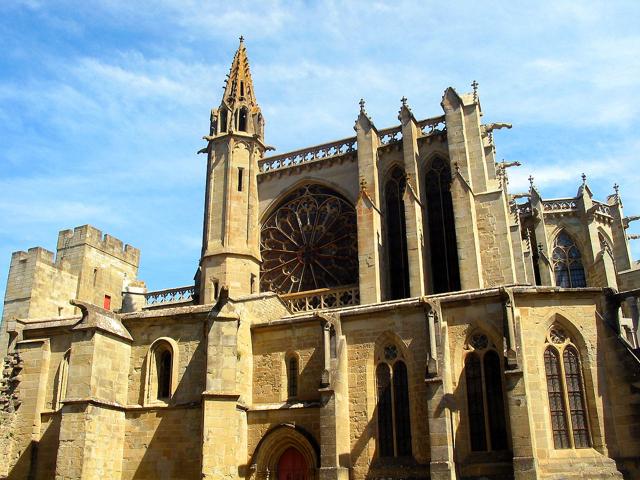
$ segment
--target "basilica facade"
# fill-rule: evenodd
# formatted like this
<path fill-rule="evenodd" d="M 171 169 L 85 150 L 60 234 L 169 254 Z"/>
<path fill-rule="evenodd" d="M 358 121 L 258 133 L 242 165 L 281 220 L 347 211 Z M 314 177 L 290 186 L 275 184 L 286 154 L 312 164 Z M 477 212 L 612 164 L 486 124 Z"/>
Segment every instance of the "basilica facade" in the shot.
<path fill-rule="evenodd" d="M 528 192 L 509 192 L 508 177 L 513 164 L 495 161 L 494 133 L 510 124 L 484 124 L 477 89 L 463 95 L 450 88 L 443 92 L 440 115 L 418 120 L 403 97 L 396 126 L 379 130 L 361 102 L 352 137 L 282 154 L 272 154 L 265 137 L 265 121 L 256 98 L 245 45 L 241 38 L 218 109 L 213 108 L 201 158 L 207 161 L 202 250 L 193 285 L 149 292 L 137 275 L 140 251 L 88 225 L 59 232 L 56 254 L 39 247 L 13 253 L 4 303 L 2 347 L 5 363 L 0 391 L 0 479 L 276 479 L 280 480 L 485 479 L 640 479 L 640 357 L 637 334 L 640 269 L 631 257 L 626 229 L 635 218 L 625 216 L 617 186 L 606 199 L 595 199 L 584 176 L 571 197 L 545 200 L 532 177 Z"/>

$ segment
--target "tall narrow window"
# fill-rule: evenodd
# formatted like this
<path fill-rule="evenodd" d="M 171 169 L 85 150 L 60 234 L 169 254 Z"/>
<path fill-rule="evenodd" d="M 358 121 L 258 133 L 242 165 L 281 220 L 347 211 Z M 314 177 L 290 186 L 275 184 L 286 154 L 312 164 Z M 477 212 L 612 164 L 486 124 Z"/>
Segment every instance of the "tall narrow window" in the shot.
<path fill-rule="evenodd" d="M 547 338 L 547 345 L 544 355 L 544 360 L 554 445 L 556 449 L 577 448 L 587 448 L 591 446 L 588 417 L 584 391 L 582 372 L 578 350 L 565 330 L 555 324 L 549 331 Z"/>
<path fill-rule="evenodd" d="M 298 393 L 298 386 L 299 366 L 298 359 L 295 355 L 291 355 L 288 359 L 287 364 L 287 388 L 288 398 L 293 398 L 297 397 Z"/>
<path fill-rule="evenodd" d="M 238 167 L 238 176 L 237 189 L 240 193 L 243 189 L 243 174 L 244 170 L 242 167 Z"/>
<path fill-rule="evenodd" d="M 221 133 L 227 132 L 228 124 L 228 111 L 224 106 L 221 110 L 220 115 L 220 124 L 219 129 Z"/>
<path fill-rule="evenodd" d="M 167 400 L 171 395 L 171 386 L 172 364 L 172 355 L 170 350 L 167 349 L 162 351 L 157 359 L 158 363 L 157 369 L 158 371 L 158 387 L 157 398 L 160 400 Z"/>
<path fill-rule="evenodd" d="M 400 168 L 394 167 L 386 183 L 385 188 L 387 248 L 387 254 L 389 269 L 390 297 L 394 299 L 406 298 L 410 295 L 409 272 L 407 246 L 405 213 L 403 197 L 406 186 L 406 180 L 404 172 Z"/>
<path fill-rule="evenodd" d="M 158 402 L 168 402 L 172 397 L 174 393 L 176 384 L 178 346 L 174 340 L 166 337 L 155 340 L 151 346 L 147 355 L 146 366 L 146 385 L 145 402 L 151 403 Z"/>
<path fill-rule="evenodd" d="M 465 348 L 468 352 L 465 358 L 465 375 L 471 451 L 498 451 L 507 449 L 506 417 L 503 390 L 501 361 L 494 345 L 490 344 L 488 337 L 484 334 L 478 333 L 471 336 Z"/>
<path fill-rule="evenodd" d="M 248 110 L 246 107 L 242 107 L 239 112 L 238 126 L 238 130 L 244 132 L 248 131 L 247 130 Z"/>
<path fill-rule="evenodd" d="M 460 290 L 460 280 L 452 198 L 450 190 L 451 181 L 451 172 L 448 162 L 440 157 L 434 158 L 426 175 L 426 210 L 429 233 L 431 266 L 433 282 L 433 293 L 439 293 Z"/>
<path fill-rule="evenodd" d="M 384 347 L 384 356 L 377 365 L 376 372 L 377 403 L 376 407 L 378 432 L 377 438 L 378 442 L 378 457 L 410 457 L 412 453 L 412 445 L 408 383 L 408 375 L 406 365 L 399 355 L 397 347 L 392 344 Z"/>
<path fill-rule="evenodd" d="M 586 279 L 580 252 L 572 238 L 563 230 L 557 236 L 554 243 L 552 258 L 556 282 L 556 286 L 568 288 L 577 288 L 586 287 Z"/>
<path fill-rule="evenodd" d="M 244 82 L 242 80 L 240 83 L 240 96 L 243 97 L 245 96 L 244 86 Z"/>

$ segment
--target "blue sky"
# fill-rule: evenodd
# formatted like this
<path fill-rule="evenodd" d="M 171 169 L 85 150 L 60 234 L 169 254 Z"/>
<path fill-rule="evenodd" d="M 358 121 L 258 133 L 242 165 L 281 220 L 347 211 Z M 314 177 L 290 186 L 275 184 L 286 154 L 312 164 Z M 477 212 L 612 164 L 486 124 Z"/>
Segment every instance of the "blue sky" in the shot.
<path fill-rule="evenodd" d="M 443 2 L 439 1 L 261 2 L 212 2 L 180 0 L 78 2 L 49 0 L 1 0 L 0 11 L 0 291 L 4 291 L 11 252 L 39 245 L 54 251 L 58 230 L 89 223 L 143 250 L 139 277 L 153 290 L 190 284 L 198 263 L 202 222 L 205 157 L 194 153 L 205 145 L 200 137 L 208 132 L 209 109 L 219 104 L 223 83 L 241 34 L 245 35 L 257 97 L 266 119 L 266 140 L 280 152 L 352 135 L 360 97 L 365 97 L 369 114 L 379 128 L 396 124 L 401 96 L 406 96 L 417 118 L 441 115 L 440 99 L 446 86 L 465 92 L 474 79 L 478 81 L 485 122 L 512 122 L 513 130 L 496 132 L 497 158 L 524 163 L 510 174 L 512 192 L 525 191 L 530 172 L 545 197 L 574 196 L 584 171 L 597 198 L 604 199 L 618 181 L 627 214 L 639 214 L 640 88 L 640 1 Z"/>

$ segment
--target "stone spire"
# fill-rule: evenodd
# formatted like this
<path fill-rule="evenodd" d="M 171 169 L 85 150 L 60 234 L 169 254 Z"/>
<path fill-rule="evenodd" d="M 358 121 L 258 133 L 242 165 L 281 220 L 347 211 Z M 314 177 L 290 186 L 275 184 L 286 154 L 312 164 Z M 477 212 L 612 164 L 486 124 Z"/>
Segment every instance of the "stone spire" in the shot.
<path fill-rule="evenodd" d="M 243 37 L 241 35 L 239 46 L 234 56 L 230 70 L 225 81 L 224 92 L 219 109 L 212 111 L 211 120 L 211 136 L 229 133 L 245 132 L 251 135 L 257 135 L 262 141 L 264 137 L 264 121 L 254 93 L 254 88 L 250 70 L 248 57 Z"/>
<path fill-rule="evenodd" d="M 225 81 L 224 94 L 222 102 L 232 109 L 236 103 L 243 103 L 254 108 L 258 107 L 254 92 L 253 85 L 246 48 L 244 43 L 244 39 L 241 35 L 239 47 L 236 52 L 228 75 Z"/>

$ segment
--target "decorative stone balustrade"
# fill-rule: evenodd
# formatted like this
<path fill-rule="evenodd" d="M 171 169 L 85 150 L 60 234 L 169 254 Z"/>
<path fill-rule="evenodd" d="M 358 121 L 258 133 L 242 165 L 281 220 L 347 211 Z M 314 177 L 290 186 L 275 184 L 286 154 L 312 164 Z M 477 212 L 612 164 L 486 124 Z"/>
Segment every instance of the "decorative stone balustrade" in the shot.
<path fill-rule="evenodd" d="M 543 208 L 545 212 L 549 211 L 558 212 L 564 211 L 566 212 L 573 211 L 577 211 L 577 204 L 576 199 L 572 198 L 565 199 L 561 199 L 543 200 Z"/>
<path fill-rule="evenodd" d="M 180 287 L 149 292 L 145 293 L 145 308 L 149 308 L 188 303 L 192 302 L 195 294 L 195 286 L 187 286 L 185 287 Z"/>
<path fill-rule="evenodd" d="M 611 217 L 613 217 L 611 206 L 608 205 L 597 201 L 593 201 L 595 208 L 596 206 L 595 212 L 599 214 L 605 215 Z"/>
<path fill-rule="evenodd" d="M 320 289 L 290 294 L 281 295 L 281 298 L 293 313 L 306 311 L 336 308 L 354 305 L 359 305 L 359 289 L 357 285 L 354 285 L 345 287 Z"/>
<path fill-rule="evenodd" d="M 379 140 L 381 145 L 386 145 L 398 142 L 402 140 L 402 126 L 393 127 L 381 130 L 378 132 L 379 136 Z"/>
<path fill-rule="evenodd" d="M 417 123 L 420 130 L 422 136 L 428 136 L 442 133 L 446 132 L 445 116 L 444 116 L 430 118 L 422 120 Z"/>
<path fill-rule="evenodd" d="M 349 153 L 357 152 L 356 136 L 350 138 L 344 139 L 325 144 L 294 151 L 266 158 L 258 162 L 260 173 L 268 172 L 282 169 L 306 163 L 340 156 Z"/>

